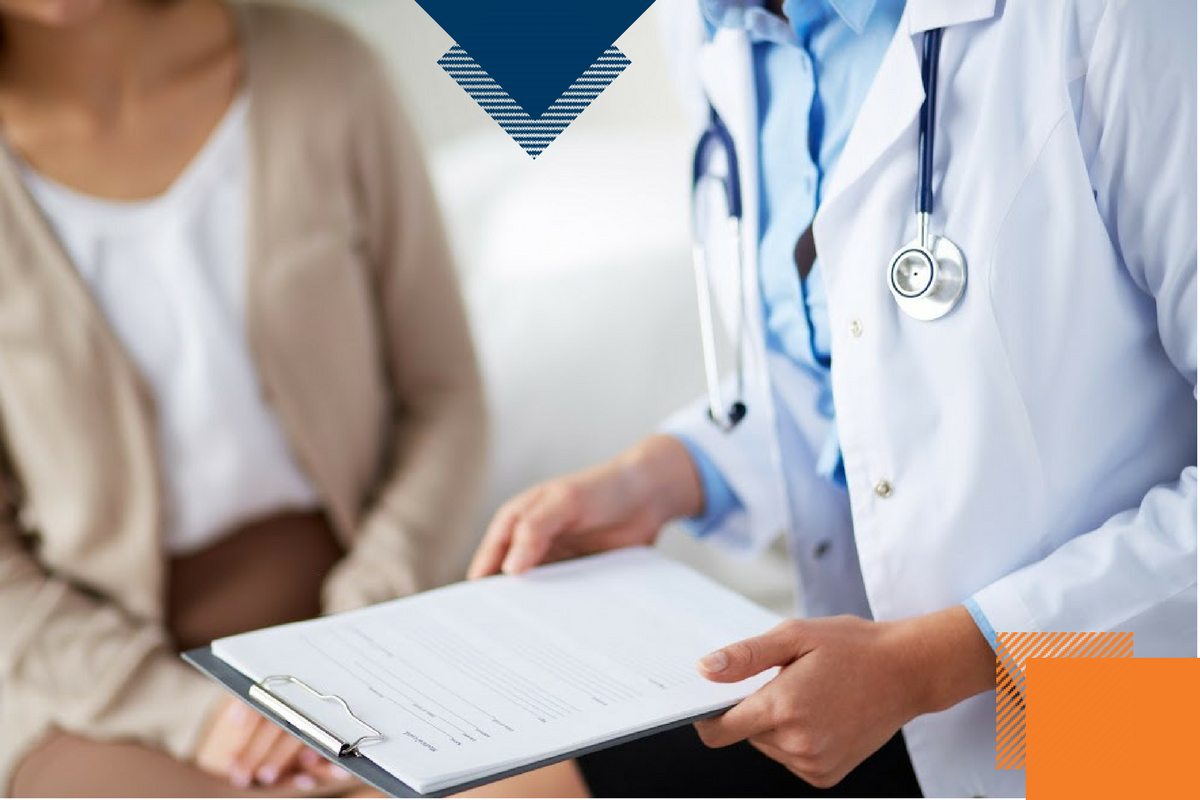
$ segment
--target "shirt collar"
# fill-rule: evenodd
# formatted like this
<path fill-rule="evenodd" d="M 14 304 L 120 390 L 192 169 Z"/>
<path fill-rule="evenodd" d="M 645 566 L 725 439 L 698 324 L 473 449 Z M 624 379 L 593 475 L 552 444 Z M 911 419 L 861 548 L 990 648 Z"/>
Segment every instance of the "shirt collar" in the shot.
<path fill-rule="evenodd" d="M 783 11 L 795 28 L 802 29 L 803 25 L 820 16 L 822 11 L 821 6 L 827 4 L 842 20 L 849 27 L 856 33 L 861 34 L 877 4 L 877 0 L 784 0 Z"/>
<path fill-rule="evenodd" d="M 763 0 L 700 0 L 704 16 L 713 26 L 742 28 L 766 38 L 778 38 L 780 31 L 772 29 L 771 19 L 786 25 L 783 21 L 765 11 Z M 856 33 L 861 33 L 875 8 L 878 0 L 784 0 L 784 11 L 794 30 L 799 30 L 819 17 L 823 11 L 821 7 L 827 5 Z"/>

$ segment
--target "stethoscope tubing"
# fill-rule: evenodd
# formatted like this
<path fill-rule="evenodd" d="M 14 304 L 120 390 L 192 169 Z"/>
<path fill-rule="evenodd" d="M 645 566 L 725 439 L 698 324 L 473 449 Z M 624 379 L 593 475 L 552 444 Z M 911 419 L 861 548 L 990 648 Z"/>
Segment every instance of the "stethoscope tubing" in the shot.
<path fill-rule="evenodd" d="M 743 216 L 740 175 L 734 140 L 728 129 L 714 107 L 710 105 L 710 123 L 697 142 L 693 162 L 693 190 L 697 187 L 707 172 L 705 168 L 709 157 L 710 149 L 716 144 L 724 153 L 727 171 L 722 181 L 726 198 L 728 215 L 740 222 Z"/>
<path fill-rule="evenodd" d="M 933 193 L 932 180 L 936 123 L 938 66 L 943 29 L 937 28 L 925 32 L 923 39 L 922 70 L 922 81 L 925 95 L 920 112 L 918 140 L 918 177 L 916 201 L 917 214 L 931 214 L 933 207 Z"/>

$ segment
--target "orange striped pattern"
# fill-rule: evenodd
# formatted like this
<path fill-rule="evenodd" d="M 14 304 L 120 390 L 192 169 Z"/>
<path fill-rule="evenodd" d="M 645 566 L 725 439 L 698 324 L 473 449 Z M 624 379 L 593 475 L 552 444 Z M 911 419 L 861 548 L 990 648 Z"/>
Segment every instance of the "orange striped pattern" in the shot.
<path fill-rule="evenodd" d="M 1027 658 L 1131 658 L 1133 654 L 1133 634 L 1125 632 L 1083 633 L 1053 633 L 1010 632 L 997 635 L 996 680 L 996 765 L 998 769 L 1025 769 L 1025 682 L 1024 663 Z"/>

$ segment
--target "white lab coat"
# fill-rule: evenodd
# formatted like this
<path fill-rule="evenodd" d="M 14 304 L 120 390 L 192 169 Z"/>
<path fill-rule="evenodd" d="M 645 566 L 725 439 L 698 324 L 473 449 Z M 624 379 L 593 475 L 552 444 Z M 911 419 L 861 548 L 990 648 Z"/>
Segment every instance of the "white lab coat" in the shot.
<path fill-rule="evenodd" d="M 826 191 L 814 225 L 832 328 L 833 387 L 849 494 L 817 476 L 812 463 L 828 427 L 815 411 L 816 385 L 786 359 L 766 353 L 760 302 L 748 302 L 748 417 L 731 435 L 707 423 L 700 403 L 683 411 L 665 426 L 700 443 L 721 469 L 744 506 L 712 535 L 732 547 L 751 551 L 788 532 L 805 614 L 862 613 L 884 621 L 932 612 L 975 597 L 996 631 L 1132 631 L 1138 656 L 1195 656 L 1197 629 L 1196 4 L 1192 0 L 910 0 Z M 900 313 L 887 288 L 886 269 L 893 251 L 913 237 L 922 31 L 946 27 L 940 65 L 932 229 L 949 235 L 968 257 L 969 278 L 961 305 L 941 321 L 918 322 Z M 745 201 L 747 298 L 759 298 L 755 268 L 758 194 L 755 96 L 748 38 L 727 28 L 704 42 L 695 0 L 675 0 L 665 19 L 679 76 L 703 120 L 701 86 L 736 138 Z M 916 772 L 926 795 L 1023 795 L 1024 772 L 995 769 L 995 697 L 985 693 L 947 711 L 915 719 L 903 729 Z M 736 280 L 731 259 L 716 280 L 726 322 L 733 324 Z M 866 597 L 854 576 L 860 564 Z"/>

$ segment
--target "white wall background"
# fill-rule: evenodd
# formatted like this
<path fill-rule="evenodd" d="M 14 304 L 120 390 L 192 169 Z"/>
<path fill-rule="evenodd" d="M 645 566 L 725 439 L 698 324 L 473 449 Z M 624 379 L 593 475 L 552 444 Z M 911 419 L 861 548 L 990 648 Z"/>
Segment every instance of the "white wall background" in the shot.
<path fill-rule="evenodd" d="M 688 233 L 690 141 L 659 38 L 659 22 L 652 8 L 615 43 L 633 62 L 536 161 L 529 158 L 435 62 L 454 42 L 413 0 L 295 0 L 336 15 L 361 32 L 390 66 L 399 94 L 429 153 L 441 203 L 457 255 L 467 303 L 488 386 L 494 428 L 490 486 L 480 528 L 502 500 L 532 483 L 609 457 L 647 433 L 670 412 L 701 393 L 703 386 Z M 790 573 L 782 546 L 753 561 L 734 560 L 671 530 L 663 547 L 763 602 L 785 612 L 791 605 Z"/>

